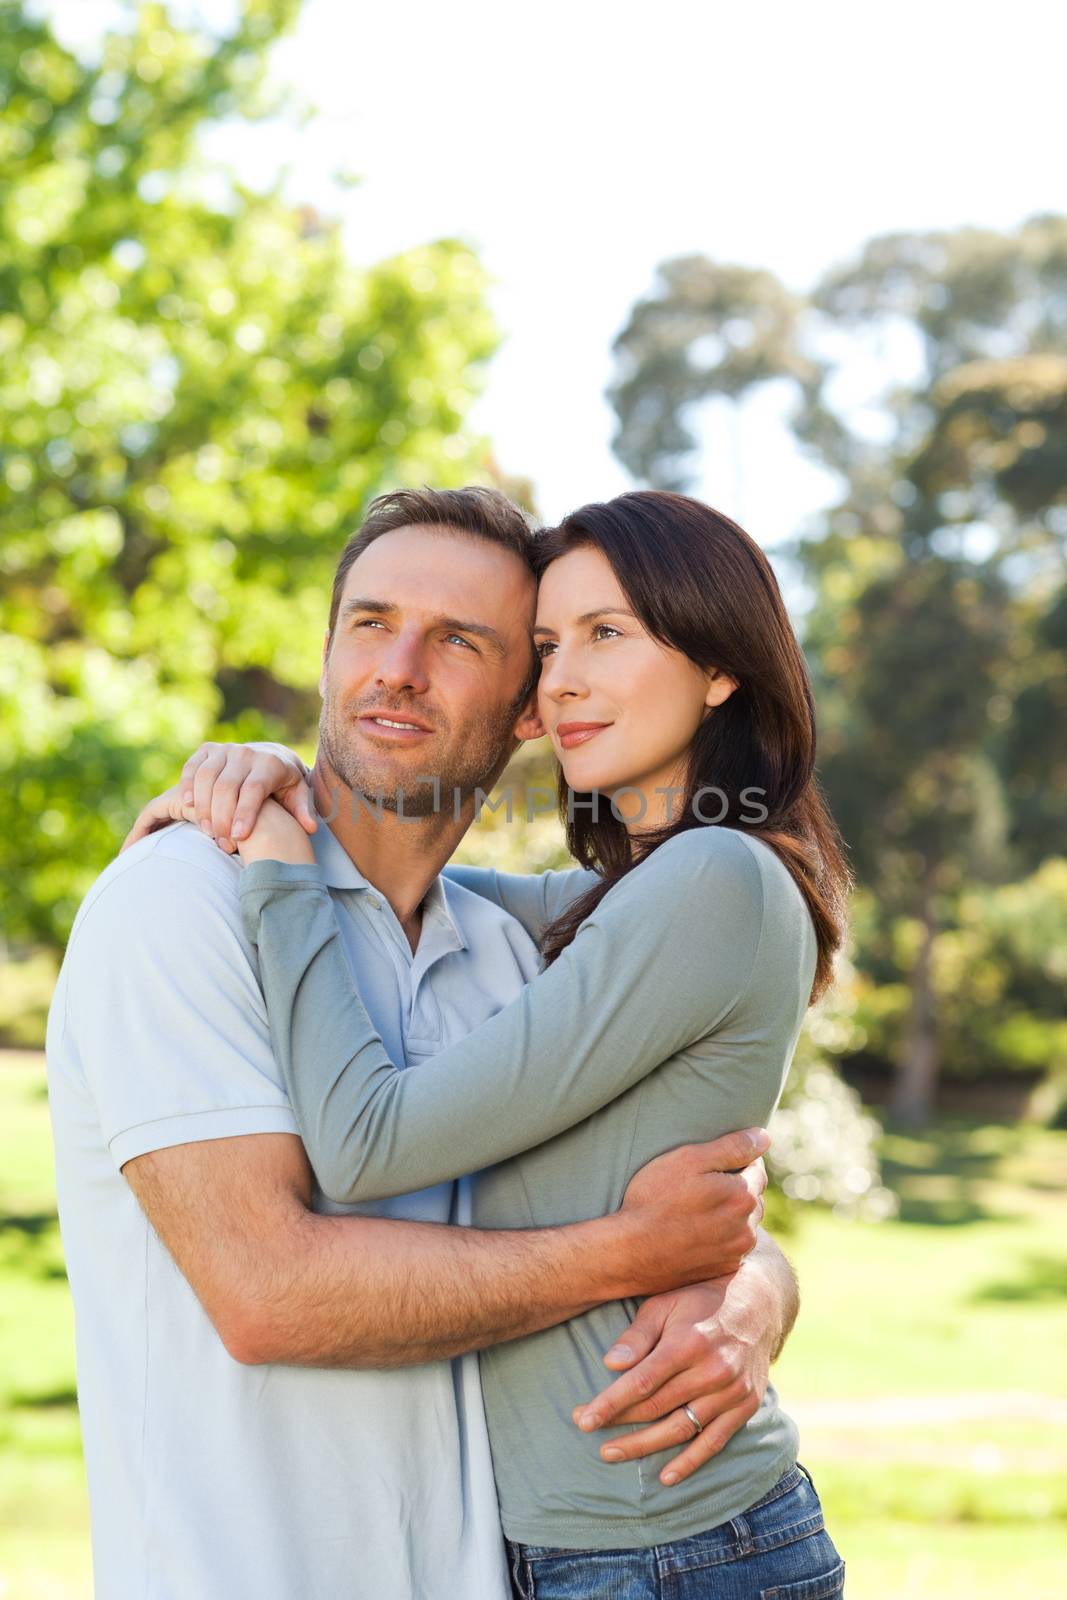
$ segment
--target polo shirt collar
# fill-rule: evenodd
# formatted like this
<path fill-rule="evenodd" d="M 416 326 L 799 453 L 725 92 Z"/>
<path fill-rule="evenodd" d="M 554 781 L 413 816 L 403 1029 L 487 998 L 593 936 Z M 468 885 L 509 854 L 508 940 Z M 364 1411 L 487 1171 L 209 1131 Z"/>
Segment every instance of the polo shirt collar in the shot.
<path fill-rule="evenodd" d="M 320 819 L 318 829 L 310 838 L 321 878 L 329 889 L 362 891 L 376 895 L 382 894 L 360 871 L 334 834 L 328 823 Z M 445 936 L 448 949 L 467 950 L 468 944 L 450 909 L 443 879 L 437 876 L 431 884 L 423 900 L 424 919 L 432 921 Z"/>

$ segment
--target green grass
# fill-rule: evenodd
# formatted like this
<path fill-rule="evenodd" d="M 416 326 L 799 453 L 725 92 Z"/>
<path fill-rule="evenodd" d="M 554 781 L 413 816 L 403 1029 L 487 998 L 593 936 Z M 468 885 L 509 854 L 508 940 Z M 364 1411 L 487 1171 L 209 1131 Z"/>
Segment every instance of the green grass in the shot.
<path fill-rule="evenodd" d="M 6 1051 L 0 1054 L 0 1473 L 0 1595 L 5 1600 L 78 1600 L 92 1595 L 88 1550 L 88 1517 L 75 1393 L 73 1322 L 55 1208 L 52 1158 L 41 1055 Z"/>
<path fill-rule="evenodd" d="M 790 1394 L 854 1397 L 929 1391 L 1025 1390 L 1067 1395 L 1067 1136 L 1036 1130 L 954 1127 L 929 1140 L 888 1138 L 884 1177 L 901 1197 L 901 1220 L 889 1225 L 851 1227 L 822 1212 L 807 1213 L 795 1239 L 786 1245 L 800 1272 L 804 1309 L 778 1373 Z"/>
<path fill-rule="evenodd" d="M 848 1600 L 999 1600 L 1008 1589 L 1046 1595 L 1062 1591 L 1067 1544 L 1067 1134 L 959 1124 L 922 1139 L 886 1139 L 885 1176 L 902 1200 L 901 1221 L 873 1226 L 806 1211 L 787 1244 L 804 1288 L 801 1318 L 775 1376 L 780 1395 L 802 1426 L 802 1457 L 820 1488 L 832 1533 L 849 1565 Z M 50 1146 L 40 1056 L 8 1052 L 0 1062 L 0 1600 L 88 1600 L 90 1591 L 85 1497 L 74 1389 L 72 1320 L 55 1217 Z"/>
<path fill-rule="evenodd" d="M 849 1566 L 848 1599 L 998 1600 L 1011 1588 L 1030 1593 L 1061 1592 L 1067 1551 L 1067 1135 L 1036 1130 L 956 1124 L 926 1139 L 886 1137 L 883 1175 L 901 1199 L 901 1220 L 872 1227 L 811 1211 L 787 1246 L 800 1276 L 803 1300 L 800 1320 L 774 1375 L 782 1399 L 801 1424 L 802 1457 L 820 1488 L 832 1532 Z"/>

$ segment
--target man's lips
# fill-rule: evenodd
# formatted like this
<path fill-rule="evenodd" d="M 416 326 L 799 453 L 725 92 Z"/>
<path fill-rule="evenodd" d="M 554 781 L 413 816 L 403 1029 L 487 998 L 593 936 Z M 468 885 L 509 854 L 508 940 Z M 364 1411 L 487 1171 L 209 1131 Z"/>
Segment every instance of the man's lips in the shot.
<path fill-rule="evenodd" d="M 433 731 L 424 724 L 401 713 L 381 712 L 359 714 L 358 720 L 364 731 L 376 737 L 383 738 L 396 743 L 415 742 Z"/>
<path fill-rule="evenodd" d="M 568 749 L 588 741 L 605 728 L 610 727 L 612 723 L 592 722 L 566 722 L 558 725 L 556 729 L 557 736 L 562 747 Z"/>

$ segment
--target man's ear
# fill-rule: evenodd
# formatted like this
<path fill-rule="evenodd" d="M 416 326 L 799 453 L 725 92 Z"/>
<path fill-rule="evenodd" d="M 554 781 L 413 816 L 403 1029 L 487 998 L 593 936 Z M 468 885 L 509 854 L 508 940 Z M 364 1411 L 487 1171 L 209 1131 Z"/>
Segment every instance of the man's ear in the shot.
<path fill-rule="evenodd" d="M 547 731 L 537 709 L 537 692 L 535 687 L 524 704 L 513 729 L 513 737 L 520 743 L 545 736 Z"/>
<path fill-rule="evenodd" d="M 708 675 L 708 687 L 705 699 L 705 705 L 708 709 L 712 709 L 724 703 L 739 686 L 740 682 L 719 669 L 711 669 Z"/>
<path fill-rule="evenodd" d="M 327 629 L 324 636 L 322 662 L 322 666 L 320 671 L 319 688 L 320 698 L 325 698 L 326 686 L 327 663 L 329 654 L 331 638 L 331 630 Z"/>

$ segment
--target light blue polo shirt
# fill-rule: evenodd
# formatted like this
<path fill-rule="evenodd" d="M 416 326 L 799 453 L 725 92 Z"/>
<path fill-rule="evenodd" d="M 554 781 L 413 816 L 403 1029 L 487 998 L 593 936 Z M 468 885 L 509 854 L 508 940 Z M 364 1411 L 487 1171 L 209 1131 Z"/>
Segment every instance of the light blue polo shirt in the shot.
<path fill-rule="evenodd" d="M 229 1356 L 195 1296 L 151 1228 L 119 1169 L 146 1151 L 207 1139 L 297 1129 L 272 1051 L 254 952 L 243 933 L 238 898 L 240 866 L 191 825 L 181 823 L 143 840 L 104 870 L 79 911 L 50 1012 L 47 1046 L 60 1218 L 75 1310 L 79 1397 L 90 1493 L 96 1593 L 108 1600 L 296 1600 L 505 1600 L 508 1588 L 476 1357 L 377 1372 L 241 1365 Z M 422 936 L 414 956 L 391 908 L 359 872 L 328 827 L 321 824 L 313 843 L 367 1007 L 394 1060 L 409 1064 L 456 1042 L 516 996 L 539 966 L 532 939 L 503 910 L 458 885 L 437 880 L 426 898 Z M 342 1207 L 315 1195 L 315 1209 L 440 1222 L 471 1220 L 470 1184 L 463 1180 L 388 1200 Z"/>

